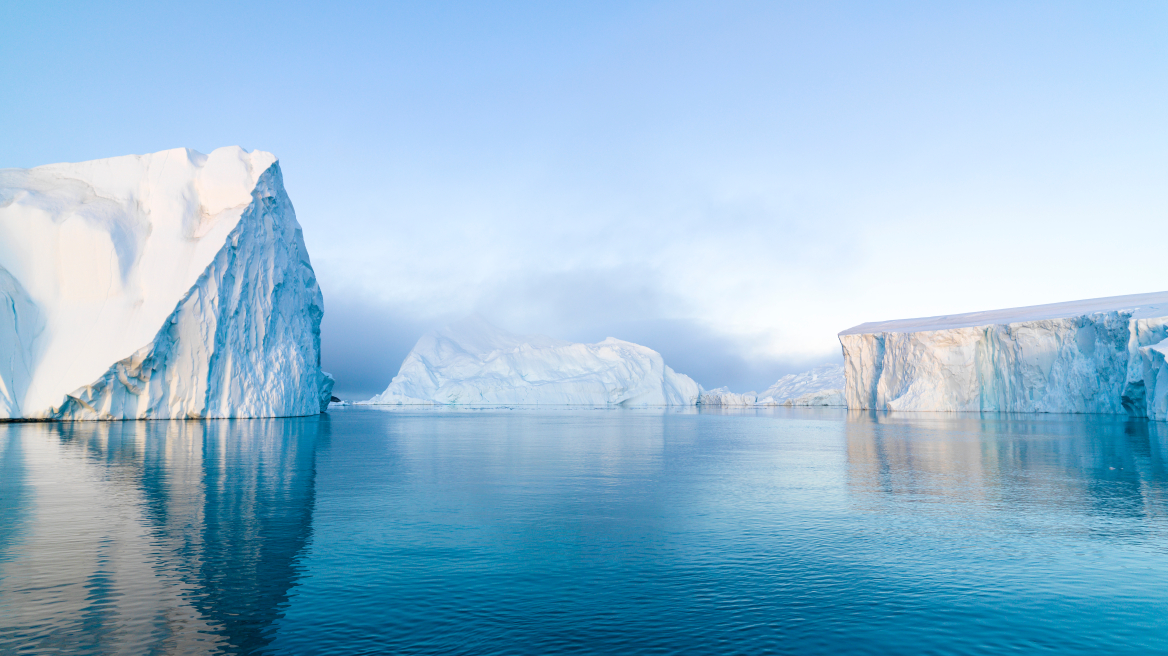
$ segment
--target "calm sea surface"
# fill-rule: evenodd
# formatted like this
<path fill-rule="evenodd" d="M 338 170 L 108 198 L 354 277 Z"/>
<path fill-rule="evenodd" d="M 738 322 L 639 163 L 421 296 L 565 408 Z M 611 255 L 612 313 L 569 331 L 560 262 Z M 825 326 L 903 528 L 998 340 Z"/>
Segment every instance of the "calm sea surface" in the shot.
<path fill-rule="evenodd" d="M 440 654 L 1085 653 L 1168 653 L 1168 424 L 1096 416 L 875 415 L 828 410 L 781 410 L 722 414 L 644 410 L 385 411 L 349 408 L 316 418 L 248 421 L 0 424 L 0 654 Z"/>

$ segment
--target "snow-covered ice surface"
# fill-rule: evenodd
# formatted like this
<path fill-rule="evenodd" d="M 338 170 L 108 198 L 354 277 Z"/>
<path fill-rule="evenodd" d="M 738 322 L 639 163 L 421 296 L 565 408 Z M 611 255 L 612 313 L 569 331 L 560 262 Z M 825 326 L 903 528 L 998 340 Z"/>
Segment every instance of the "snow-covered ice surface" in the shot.
<path fill-rule="evenodd" d="M 1168 367 L 1164 366 L 1168 347 L 1168 291 L 930 318 L 866 323 L 840 333 L 847 378 L 845 390 L 848 408 L 926 411 L 987 411 L 1127 414 L 1161 420 L 1168 419 Z"/>
<path fill-rule="evenodd" d="M 741 394 L 731 392 L 725 387 L 702 392 L 700 400 L 701 405 L 720 406 L 842 406 L 846 404 L 844 396 L 845 379 L 843 366 L 835 364 L 824 364 L 802 373 L 786 375 L 762 393 L 749 392 Z"/>
<path fill-rule="evenodd" d="M 186 149 L 0 172 L 0 418 L 95 419 L 292 416 L 320 413 L 330 395 L 332 379 L 319 368 L 319 326 L 324 304 L 276 158 L 268 153 L 229 147 L 205 155 Z"/>
<path fill-rule="evenodd" d="M 643 406 L 695 405 L 701 390 L 693 380 L 665 365 L 660 354 L 646 347 L 613 338 L 594 344 L 573 343 L 537 335 L 513 335 L 494 326 L 477 314 L 450 326 L 424 335 L 405 359 L 399 371 L 385 391 L 361 404 L 409 405 L 413 404 Z"/>

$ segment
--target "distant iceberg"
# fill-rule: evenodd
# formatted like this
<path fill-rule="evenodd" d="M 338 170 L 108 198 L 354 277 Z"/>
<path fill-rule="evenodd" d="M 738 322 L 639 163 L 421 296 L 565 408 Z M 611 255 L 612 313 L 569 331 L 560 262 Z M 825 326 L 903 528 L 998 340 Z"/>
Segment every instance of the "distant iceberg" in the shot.
<path fill-rule="evenodd" d="M 844 395 L 845 378 L 843 365 L 834 364 L 824 364 L 802 373 L 786 375 L 765 391 L 758 395 L 758 403 L 762 405 L 816 406 L 846 406 Z"/>
<path fill-rule="evenodd" d="M 847 404 L 852 409 L 931 411 L 987 411 L 1124 414 L 1161 420 L 1168 419 L 1168 291 L 946 316 L 867 323 L 839 333 L 845 359 Z"/>
<path fill-rule="evenodd" d="M 695 406 L 702 389 L 690 377 L 674 372 L 655 350 L 611 337 L 596 344 L 573 343 L 538 335 L 518 336 L 499 329 L 477 314 L 450 326 L 424 335 L 405 359 L 398 373 L 384 392 L 360 404 L 377 405 L 416 405 L 420 404 L 493 405 L 672 406 Z"/>
<path fill-rule="evenodd" d="M 25 169 L 0 169 L 0 418 L 81 419 L 155 419 L 286 416 L 318 414 L 329 400 L 333 378 L 319 369 L 322 298 L 275 156 L 230 146 L 205 155 L 187 149 Z"/>
<path fill-rule="evenodd" d="M 725 387 L 702 392 L 699 403 L 708 406 L 739 407 L 754 406 L 845 406 L 844 389 L 845 384 L 844 367 L 836 364 L 824 364 L 802 373 L 786 375 L 762 393 L 749 392 L 741 394 L 731 392 Z"/>

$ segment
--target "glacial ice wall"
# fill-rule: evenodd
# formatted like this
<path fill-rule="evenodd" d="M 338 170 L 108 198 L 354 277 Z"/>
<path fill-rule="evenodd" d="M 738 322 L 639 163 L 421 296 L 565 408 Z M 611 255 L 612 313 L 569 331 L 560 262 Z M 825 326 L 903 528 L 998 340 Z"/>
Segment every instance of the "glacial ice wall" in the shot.
<path fill-rule="evenodd" d="M 397 375 L 383 393 L 360 403 L 378 405 L 448 404 L 457 405 L 529 405 L 644 406 L 695 405 L 701 388 L 691 379 L 665 365 L 660 354 L 646 347 L 613 338 L 594 344 L 573 343 L 538 335 L 518 336 L 496 328 L 479 315 L 473 315 L 446 328 L 424 335 L 405 359 Z"/>
<path fill-rule="evenodd" d="M 1168 367 L 1164 366 L 1168 345 L 1168 292 L 1162 292 L 948 316 L 862 324 L 839 334 L 845 360 L 847 407 L 854 409 L 929 411 L 985 411 L 1126 414 L 1160 420 L 1168 419 Z"/>
<path fill-rule="evenodd" d="M 805 372 L 783 376 L 777 382 L 762 393 L 750 392 L 741 394 L 732 392 L 726 387 L 703 391 L 699 403 L 703 405 L 730 407 L 773 406 L 845 406 L 846 402 L 844 396 L 845 379 L 843 366 L 836 364 L 824 364 Z"/>
<path fill-rule="evenodd" d="M 103 419 L 293 416 L 319 413 L 331 392 L 331 378 L 319 370 L 319 325 L 324 305 L 292 206 L 284 190 L 279 166 L 272 154 L 231 147 L 204 155 L 187 149 L 79 163 L 0 171 L 0 354 L 0 418 Z"/>

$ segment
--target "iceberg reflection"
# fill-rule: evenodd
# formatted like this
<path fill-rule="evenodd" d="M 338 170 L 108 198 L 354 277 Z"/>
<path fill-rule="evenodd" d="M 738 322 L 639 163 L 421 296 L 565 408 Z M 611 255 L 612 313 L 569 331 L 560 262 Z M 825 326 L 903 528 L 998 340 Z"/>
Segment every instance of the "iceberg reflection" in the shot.
<path fill-rule="evenodd" d="M 311 534 L 317 444 L 328 437 L 328 417 L 230 421 L 101 422 L 0 424 L 0 650 L 18 647 L 83 654 L 251 652 L 270 641 L 269 631 L 299 576 L 298 564 Z"/>
<path fill-rule="evenodd" d="M 883 506 L 885 497 L 907 495 L 922 503 L 951 503 L 958 512 L 976 513 L 978 506 L 1017 508 L 1021 513 L 1056 509 L 1089 515 L 1162 516 L 1168 508 L 1168 424 L 1111 415 L 1037 415 L 925 413 L 882 413 L 851 411 L 846 426 L 849 490 L 859 505 Z"/>

